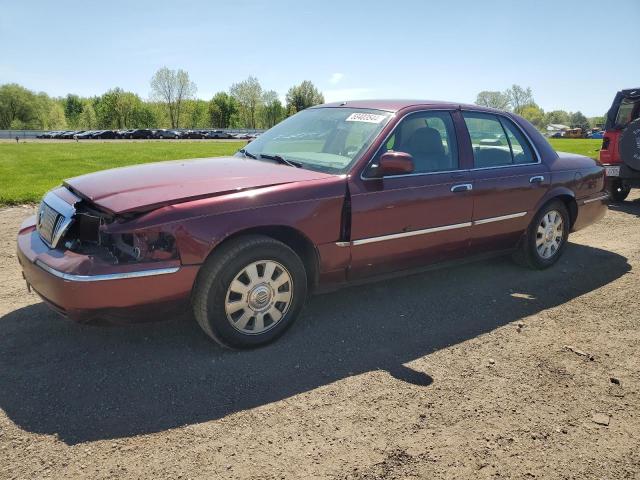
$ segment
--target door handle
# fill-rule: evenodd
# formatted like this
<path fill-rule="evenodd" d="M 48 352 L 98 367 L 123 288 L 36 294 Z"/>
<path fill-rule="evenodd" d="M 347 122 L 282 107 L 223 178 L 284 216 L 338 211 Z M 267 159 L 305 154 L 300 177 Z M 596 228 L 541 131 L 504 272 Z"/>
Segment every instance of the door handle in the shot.
<path fill-rule="evenodd" d="M 472 184 L 467 183 L 465 184 L 458 184 L 451 187 L 451 192 L 456 193 L 468 191 L 472 190 L 473 187 Z"/>
<path fill-rule="evenodd" d="M 542 183 L 544 180 L 544 176 L 542 175 L 537 175 L 530 178 L 529 181 L 531 184 L 536 183 Z"/>

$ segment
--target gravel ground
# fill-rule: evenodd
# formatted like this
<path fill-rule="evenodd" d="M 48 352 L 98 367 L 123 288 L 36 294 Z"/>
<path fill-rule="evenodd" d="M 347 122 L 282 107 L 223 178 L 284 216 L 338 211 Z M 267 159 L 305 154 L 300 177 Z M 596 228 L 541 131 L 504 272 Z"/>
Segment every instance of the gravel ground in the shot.
<path fill-rule="evenodd" d="M 104 327 L 76 325 L 57 316 L 25 289 L 14 253 L 16 228 L 34 207 L 13 207 L 0 210 L 0 267 L 3 282 L 0 291 L 0 478 L 430 478 L 493 478 L 640 479 L 640 293 L 638 271 L 640 264 L 640 196 L 636 190 L 625 204 L 612 207 L 601 223 L 573 235 L 563 258 L 554 268 L 541 272 L 528 271 L 500 258 L 313 297 L 298 322 L 278 343 L 252 352 L 225 352 L 206 339 L 189 316 L 133 326 Z"/>

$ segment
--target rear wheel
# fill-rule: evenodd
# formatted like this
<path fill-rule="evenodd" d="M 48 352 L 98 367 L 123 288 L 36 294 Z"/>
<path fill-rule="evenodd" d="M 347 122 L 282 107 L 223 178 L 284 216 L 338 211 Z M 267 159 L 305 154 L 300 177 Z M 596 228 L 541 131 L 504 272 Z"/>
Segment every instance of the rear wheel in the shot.
<path fill-rule="evenodd" d="M 533 219 L 527 230 L 520 247 L 514 256 L 517 262 L 534 269 L 544 269 L 550 267 L 558 260 L 565 248 L 570 228 L 570 219 L 566 206 L 560 201 L 552 201 L 543 206 Z"/>
<path fill-rule="evenodd" d="M 195 317 L 202 329 L 213 339 L 222 345 L 234 348 L 252 348 L 271 342 L 283 334 L 301 312 L 307 293 L 307 278 L 303 263 L 296 253 L 285 244 L 269 237 L 258 235 L 251 235 L 232 240 L 225 244 L 207 260 L 197 278 L 192 299 Z"/>
<path fill-rule="evenodd" d="M 625 200 L 631 191 L 631 187 L 629 185 L 625 185 L 621 179 L 616 178 L 611 181 L 607 189 L 610 196 L 613 200 L 617 202 L 621 202 Z"/>

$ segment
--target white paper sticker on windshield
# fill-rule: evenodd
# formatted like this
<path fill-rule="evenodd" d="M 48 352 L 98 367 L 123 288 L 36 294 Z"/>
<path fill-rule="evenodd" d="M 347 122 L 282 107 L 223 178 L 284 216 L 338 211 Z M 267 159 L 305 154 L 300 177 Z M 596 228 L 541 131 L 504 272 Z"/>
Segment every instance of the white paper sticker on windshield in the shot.
<path fill-rule="evenodd" d="M 374 114 L 366 113 L 352 113 L 345 121 L 356 122 L 379 123 L 386 117 L 383 115 Z"/>

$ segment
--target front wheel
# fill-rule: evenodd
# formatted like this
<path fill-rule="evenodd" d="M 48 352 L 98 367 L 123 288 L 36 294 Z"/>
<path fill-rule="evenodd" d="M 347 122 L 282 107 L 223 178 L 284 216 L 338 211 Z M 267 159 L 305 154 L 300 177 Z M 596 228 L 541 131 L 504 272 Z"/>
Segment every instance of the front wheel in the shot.
<path fill-rule="evenodd" d="M 514 255 L 515 260 L 533 269 L 544 269 L 553 265 L 560 257 L 566 245 L 570 228 L 570 220 L 568 210 L 562 201 L 552 201 L 543 206 L 533 219 L 526 232 L 519 249 Z"/>
<path fill-rule="evenodd" d="M 258 235 L 250 235 L 229 241 L 212 254 L 200 271 L 194 287 L 192 299 L 195 318 L 203 330 L 213 339 L 222 345 L 233 348 L 252 348 L 271 342 L 283 334 L 295 320 L 303 307 L 307 292 L 307 278 L 303 262 L 293 250 L 283 243 L 269 237 Z"/>

